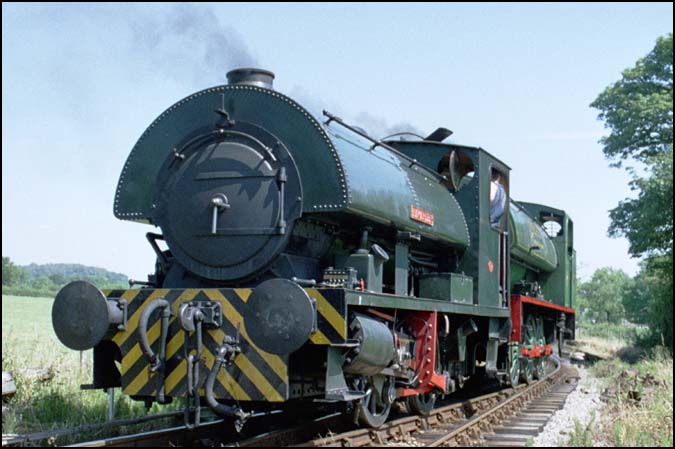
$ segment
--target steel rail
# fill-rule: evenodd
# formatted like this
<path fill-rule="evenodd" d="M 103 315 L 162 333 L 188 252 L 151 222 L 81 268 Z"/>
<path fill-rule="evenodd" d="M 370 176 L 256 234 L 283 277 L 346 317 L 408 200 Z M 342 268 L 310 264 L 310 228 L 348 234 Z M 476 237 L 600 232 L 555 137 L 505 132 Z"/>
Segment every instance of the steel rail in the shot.
<path fill-rule="evenodd" d="M 165 429 L 155 430 L 117 437 L 107 438 L 70 445 L 65 447 L 157 447 L 166 446 L 180 442 L 190 442 L 200 438 L 201 436 L 210 434 L 223 427 L 223 420 L 218 420 L 212 422 L 204 423 L 194 430 L 188 430 L 184 425 Z"/>
<path fill-rule="evenodd" d="M 70 435 L 118 427 L 133 425 L 156 420 L 181 416 L 184 411 L 179 411 L 169 412 L 144 416 L 121 419 L 111 421 L 97 424 L 90 424 L 72 428 L 58 429 L 27 434 L 19 435 L 3 435 L 3 441 L 2 446 L 20 446 L 28 443 L 33 442 Z"/>
<path fill-rule="evenodd" d="M 548 389 L 555 381 L 560 370 L 560 364 L 559 360 L 557 368 L 543 379 L 539 381 L 520 392 L 510 397 L 496 406 L 487 410 L 480 414 L 472 417 L 465 423 L 427 445 L 429 447 L 437 447 L 443 445 L 451 440 L 459 438 L 462 434 L 467 432 L 489 419 L 495 417 L 499 420 L 498 413 L 505 410 L 510 406 L 519 403 L 529 395 L 539 393 Z"/>
<path fill-rule="evenodd" d="M 435 409 L 427 417 L 415 416 L 410 416 L 391 421 L 377 429 L 359 429 L 309 441 L 298 446 L 305 447 L 337 446 L 350 447 L 370 445 L 374 444 L 383 445 L 392 440 L 401 440 L 409 436 L 422 436 L 424 431 L 433 431 L 437 428 L 444 427 L 447 432 L 424 445 L 434 447 L 450 443 L 454 440 L 461 440 L 462 444 L 470 440 L 462 435 L 478 428 L 477 435 L 493 426 L 494 422 L 488 425 L 483 424 L 492 417 L 496 421 L 506 416 L 509 406 L 520 402 L 525 398 L 531 398 L 537 393 L 543 393 L 556 383 L 561 373 L 561 364 L 558 359 L 552 358 L 556 364 L 555 369 L 540 380 L 529 385 L 523 384 L 494 393 L 488 394 Z M 448 430 L 448 426 L 455 427 Z"/>
<path fill-rule="evenodd" d="M 359 429 L 314 440 L 297 445 L 301 447 L 316 447 L 334 445 L 341 442 L 343 446 L 361 446 L 375 442 L 382 444 L 385 440 L 413 432 L 423 428 L 432 428 L 437 425 L 443 424 L 462 419 L 466 412 L 486 407 L 491 407 L 497 403 L 525 386 L 518 387 L 484 395 L 467 400 L 458 402 L 435 409 L 426 417 L 414 415 L 401 418 L 391 421 L 376 429 Z"/>

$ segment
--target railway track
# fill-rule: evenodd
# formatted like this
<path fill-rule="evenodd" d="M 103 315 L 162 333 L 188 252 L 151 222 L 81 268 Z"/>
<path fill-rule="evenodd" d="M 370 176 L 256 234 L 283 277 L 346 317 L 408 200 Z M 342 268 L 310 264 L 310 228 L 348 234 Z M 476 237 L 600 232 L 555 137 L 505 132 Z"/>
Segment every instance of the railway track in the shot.
<path fill-rule="evenodd" d="M 249 446 L 265 447 L 267 441 L 279 446 L 291 445 L 300 440 L 308 440 L 321 431 L 326 432 L 347 427 L 351 424 L 342 413 L 334 413 L 319 418 L 307 421 L 301 424 L 286 421 L 278 416 L 274 420 L 274 415 L 266 415 L 251 421 L 242 433 L 236 433 L 230 424 L 220 420 L 204 423 L 196 429 L 188 430 L 183 426 L 151 431 L 75 444 L 67 447 L 175 447 L 194 446 L 209 447 L 232 446 L 240 446 L 239 440 L 246 442 L 254 441 L 258 443 Z"/>
<path fill-rule="evenodd" d="M 553 414 L 564 406 L 566 398 L 576 387 L 576 377 L 567 376 L 566 381 L 553 386 L 544 399 L 540 398 L 499 425 L 494 427 L 491 432 L 484 435 L 484 439 L 488 446 L 494 447 L 525 446 L 528 440 L 539 434 Z"/>
<path fill-rule="evenodd" d="M 377 429 L 353 429 L 353 425 L 345 414 L 335 413 L 302 422 L 288 422 L 284 425 L 274 421 L 274 415 L 268 415 L 252 420 L 243 434 L 237 435 L 220 421 L 208 423 L 193 431 L 179 427 L 77 444 L 76 447 L 147 447 L 200 445 L 205 446 L 258 447 L 285 446 L 318 447 L 352 447 L 402 445 L 435 447 L 444 446 L 524 446 L 530 438 L 541 432 L 551 415 L 563 406 L 567 395 L 575 389 L 578 376 L 574 367 L 562 364 L 542 380 L 438 407 L 428 417 L 406 416 L 391 421 Z M 325 435 L 319 439 L 315 435 Z"/>
<path fill-rule="evenodd" d="M 287 415 L 282 415 L 280 411 L 274 411 L 256 414 L 240 433 L 236 431 L 231 421 L 220 419 L 203 423 L 198 427 L 189 431 L 184 425 L 162 429 L 153 430 L 73 444 L 67 447 L 167 447 L 200 446 L 204 447 L 219 446 L 225 443 L 262 434 L 273 428 L 275 433 L 282 431 L 277 429 L 289 429 L 296 425 L 298 419 Z"/>
<path fill-rule="evenodd" d="M 249 447 L 296 445 L 303 447 L 357 447 L 395 445 L 426 446 L 430 447 L 482 445 L 497 446 L 524 446 L 530 437 L 534 437 L 541 431 L 552 414 L 563 406 L 567 395 L 575 389 L 578 378 L 575 368 L 562 365 L 545 378 L 529 385 L 523 385 L 436 408 L 428 417 L 408 416 L 391 421 L 377 429 L 358 429 L 340 433 L 333 432 L 322 438 L 307 440 L 297 439 L 293 442 L 292 431 L 288 430 L 281 434 L 272 433 L 237 442 L 234 446 Z"/>
<path fill-rule="evenodd" d="M 184 425 L 165 429 L 148 431 L 129 435 L 102 439 L 74 444 L 67 447 L 155 447 L 178 446 L 190 446 L 196 441 L 203 439 L 211 439 L 219 435 L 226 437 L 223 433 L 224 423 L 222 419 L 204 424 L 198 428 L 191 431 L 186 429 Z"/>

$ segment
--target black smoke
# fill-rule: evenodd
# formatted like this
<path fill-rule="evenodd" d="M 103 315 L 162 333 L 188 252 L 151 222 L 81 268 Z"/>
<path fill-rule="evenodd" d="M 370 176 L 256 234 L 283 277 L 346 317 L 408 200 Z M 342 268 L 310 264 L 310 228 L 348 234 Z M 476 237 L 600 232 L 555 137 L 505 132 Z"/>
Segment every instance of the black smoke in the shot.
<path fill-rule="evenodd" d="M 232 27 L 223 23 L 209 6 L 195 5 L 179 5 L 169 8 L 157 8 L 158 15 L 154 16 L 143 15 L 131 23 L 132 39 L 133 44 L 142 55 L 145 61 L 175 80 L 193 83 L 201 87 L 225 83 L 226 72 L 236 67 L 256 67 L 259 63 L 249 50 L 240 34 Z"/>

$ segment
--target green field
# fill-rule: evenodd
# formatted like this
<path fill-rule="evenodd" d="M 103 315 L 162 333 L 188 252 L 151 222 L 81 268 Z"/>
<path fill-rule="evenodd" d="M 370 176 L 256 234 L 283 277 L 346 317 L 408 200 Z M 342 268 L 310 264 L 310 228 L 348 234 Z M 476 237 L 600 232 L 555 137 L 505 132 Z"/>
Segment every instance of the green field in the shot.
<path fill-rule="evenodd" d="M 79 375 L 80 363 L 80 353 L 70 351 L 59 342 L 52 328 L 51 321 L 51 309 L 53 298 L 33 298 L 2 295 L 2 369 L 9 372 L 20 381 L 22 377 L 21 370 L 30 369 L 48 369 L 53 371 L 55 375 L 54 380 L 65 379 L 71 380 L 74 373 Z M 91 368 L 91 350 L 82 354 L 82 370 L 85 371 Z"/>
<path fill-rule="evenodd" d="M 30 351 L 39 349 L 40 346 L 44 347 L 52 345 L 58 345 L 63 353 L 69 352 L 59 343 L 51 325 L 51 316 L 52 298 L 43 298 L 8 296 L 2 295 L 2 328 L 3 350 L 3 370 L 5 366 L 5 355 L 6 343 L 11 342 L 13 348 L 27 355 L 33 354 L 37 356 L 40 351 Z M 35 362 L 43 362 L 39 357 L 34 357 Z"/>
<path fill-rule="evenodd" d="M 3 434 L 12 433 L 21 434 L 82 425 L 105 421 L 107 416 L 108 396 L 104 391 L 80 390 L 79 385 L 92 383 L 92 351 L 77 352 L 68 349 L 59 342 L 53 331 L 51 323 L 51 310 L 53 299 L 2 295 L 2 370 L 11 372 L 17 386 L 17 394 L 9 401 L 10 411 L 3 415 Z M 143 404 L 129 400 L 116 389 L 116 418 L 145 415 Z M 44 382 L 32 379 L 26 375 L 26 369 L 47 369 L 54 373 L 53 378 Z M 154 404 L 149 413 L 159 412 L 161 408 Z M 73 439 L 65 439 L 61 444 Z M 160 411 L 166 411 L 166 405 Z"/>

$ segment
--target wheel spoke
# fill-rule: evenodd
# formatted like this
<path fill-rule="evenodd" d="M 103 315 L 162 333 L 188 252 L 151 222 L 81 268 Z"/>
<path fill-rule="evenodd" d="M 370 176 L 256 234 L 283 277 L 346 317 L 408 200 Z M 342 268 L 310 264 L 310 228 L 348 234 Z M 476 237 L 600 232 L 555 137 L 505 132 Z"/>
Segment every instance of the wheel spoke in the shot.
<path fill-rule="evenodd" d="M 387 382 L 382 383 L 383 387 L 377 388 L 376 383 L 372 382 L 372 378 L 362 378 L 361 385 L 368 393 L 356 406 L 355 411 L 359 423 L 362 425 L 375 428 L 381 426 L 386 420 L 389 414 L 391 408 L 391 404 L 386 402 L 382 397 L 383 393 L 382 388 L 386 388 Z"/>

